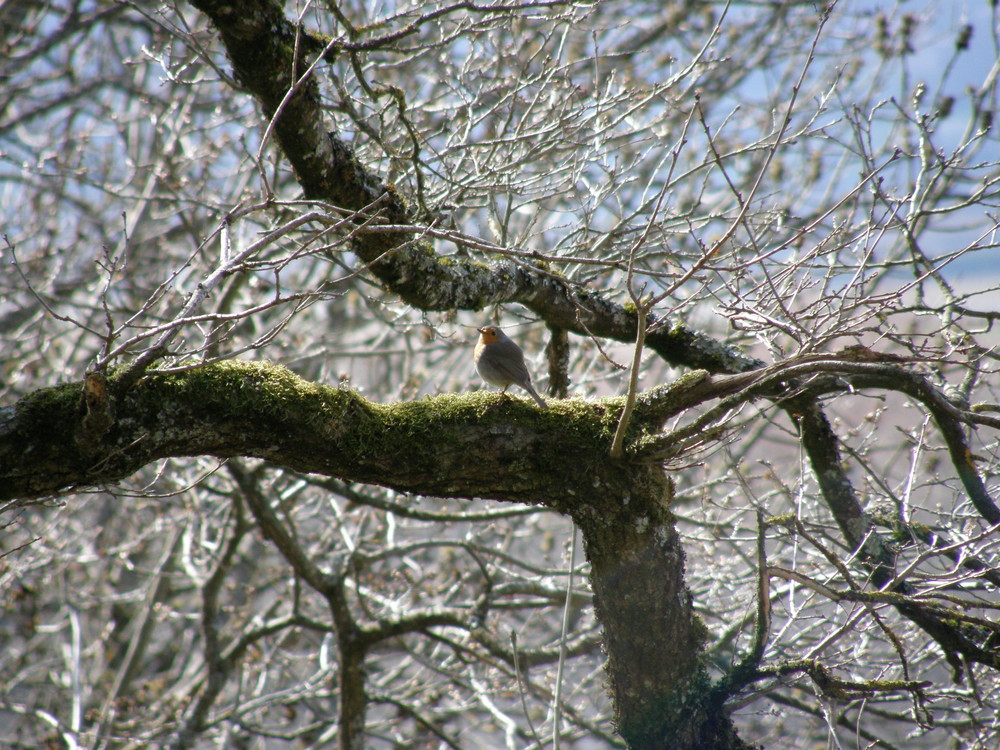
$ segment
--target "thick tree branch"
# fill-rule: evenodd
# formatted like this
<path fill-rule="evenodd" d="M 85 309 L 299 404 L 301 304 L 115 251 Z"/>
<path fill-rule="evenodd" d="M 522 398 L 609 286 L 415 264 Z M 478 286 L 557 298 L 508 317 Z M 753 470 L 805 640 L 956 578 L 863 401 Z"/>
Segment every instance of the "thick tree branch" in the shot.
<path fill-rule="evenodd" d="M 609 441 L 606 405 L 588 405 L 550 420 L 523 401 L 484 392 L 390 405 L 371 404 L 350 390 L 309 383 L 281 367 L 260 363 L 228 361 L 173 374 L 149 374 L 108 406 L 117 418 L 100 443 L 80 439 L 79 423 L 86 418 L 79 383 L 43 389 L 5 410 L 0 425 L 0 499 L 46 497 L 77 487 L 112 483 L 163 457 L 199 455 L 259 457 L 293 469 L 441 497 L 478 497 L 532 503 L 542 500 L 556 510 L 571 512 L 571 494 L 589 483 L 587 471 L 622 475 L 622 468 L 609 465 L 604 455 Z M 108 393 L 118 392 L 111 377 Z"/>
<path fill-rule="evenodd" d="M 597 611 L 604 627 L 611 685 L 620 729 L 634 747 L 660 747 L 668 735 L 684 735 L 688 748 L 726 737 L 726 747 L 742 747 L 720 707 L 700 703 L 708 679 L 699 659 L 705 630 L 693 613 L 684 581 L 684 557 L 669 508 L 672 486 L 657 465 L 609 461 L 607 452 L 621 405 L 616 401 L 562 402 L 543 413 L 526 401 L 482 392 L 390 405 L 371 404 L 352 391 L 308 383 L 279 366 L 231 360 L 173 374 L 148 374 L 123 393 L 111 376 L 106 386 L 116 420 L 83 447 L 74 426 L 86 417 L 79 384 L 43 390 L 14 407 L 0 432 L 0 499 L 58 493 L 70 487 L 113 482 L 162 457 L 187 455 L 252 456 L 298 470 L 444 497 L 480 497 L 540 504 L 572 516 L 584 533 Z M 249 507 L 263 530 L 307 582 L 328 600 L 336 626 L 340 656 L 346 746 L 356 746 L 363 733 L 364 659 L 369 647 L 404 627 L 454 624 L 452 619 L 433 614 L 423 620 L 377 623 L 367 630 L 354 621 L 343 601 L 341 575 L 321 569 L 299 552 L 291 536 L 238 470 L 234 471 Z"/>

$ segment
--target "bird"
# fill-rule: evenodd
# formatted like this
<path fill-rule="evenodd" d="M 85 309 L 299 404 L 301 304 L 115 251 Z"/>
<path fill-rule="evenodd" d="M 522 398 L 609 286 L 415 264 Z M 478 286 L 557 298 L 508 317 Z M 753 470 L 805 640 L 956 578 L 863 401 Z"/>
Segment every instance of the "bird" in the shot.
<path fill-rule="evenodd" d="M 541 398 L 532 385 L 521 348 L 497 326 L 486 326 L 477 329 L 480 335 L 475 348 L 474 359 L 478 373 L 488 383 L 502 388 L 504 394 L 510 385 L 517 385 L 527 391 L 542 409 L 548 409 L 546 402 Z"/>

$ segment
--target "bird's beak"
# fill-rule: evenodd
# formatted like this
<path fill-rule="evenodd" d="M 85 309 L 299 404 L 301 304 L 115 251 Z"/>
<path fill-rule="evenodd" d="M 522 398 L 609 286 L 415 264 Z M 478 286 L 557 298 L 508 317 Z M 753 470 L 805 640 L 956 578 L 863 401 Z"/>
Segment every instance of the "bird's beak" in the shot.
<path fill-rule="evenodd" d="M 484 328 L 476 328 L 477 332 L 482 333 L 480 334 L 484 333 Z"/>

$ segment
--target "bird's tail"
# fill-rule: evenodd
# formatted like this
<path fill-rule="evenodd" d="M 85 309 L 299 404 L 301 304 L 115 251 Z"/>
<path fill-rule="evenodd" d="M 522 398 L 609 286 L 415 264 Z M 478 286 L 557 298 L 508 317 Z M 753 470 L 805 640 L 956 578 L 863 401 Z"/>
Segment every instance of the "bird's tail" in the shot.
<path fill-rule="evenodd" d="M 540 408 L 545 409 L 549 409 L 546 403 L 539 394 L 538 394 L 529 382 L 525 387 L 525 389 L 534 399 Z"/>

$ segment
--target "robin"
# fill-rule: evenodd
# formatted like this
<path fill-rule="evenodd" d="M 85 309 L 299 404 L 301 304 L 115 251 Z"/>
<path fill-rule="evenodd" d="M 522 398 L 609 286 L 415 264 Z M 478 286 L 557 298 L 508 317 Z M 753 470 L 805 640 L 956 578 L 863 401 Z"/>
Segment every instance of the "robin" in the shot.
<path fill-rule="evenodd" d="M 533 388 L 521 348 L 498 327 L 488 326 L 477 329 L 480 334 L 474 354 L 477 371 L 488 384 L 501 387 L 504 394 L 510 385 L 515 384 L 526 390 L 543 410 L 549 407 Z"/>

